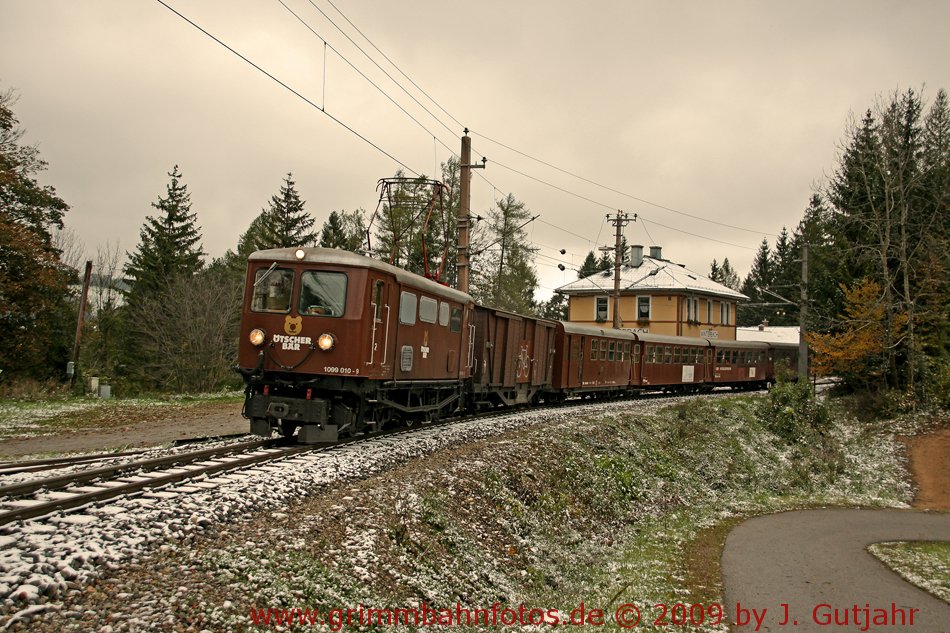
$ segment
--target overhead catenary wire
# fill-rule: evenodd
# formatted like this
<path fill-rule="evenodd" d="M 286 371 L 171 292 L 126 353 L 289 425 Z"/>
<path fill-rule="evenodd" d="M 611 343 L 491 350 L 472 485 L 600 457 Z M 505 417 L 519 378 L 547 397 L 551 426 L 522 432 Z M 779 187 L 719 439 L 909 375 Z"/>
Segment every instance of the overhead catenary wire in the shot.
<path fill-rule="evenodd" d="M 679 215 L 733 229 L 763 235 L 777 236 L 777 234 L 739 226 L 721 222 L 686 212 L 648 200 L 603 184 L 533 156 L 475 131 L 471 131 L 473 136 L 477 136 L 517 154 L 587 183 L 628 198 Z"/>
<path fill-rule="evenodd" d="M 771 233 L 750 229 L 708 219 L 647 200 L 597 182 L 521 151 L 478 132 L 472 134 L 553 169 L 588 183 L 648 205 L 687 217 L 733 229 L 745 231 L 761 235 L 772 235 Z M 327 0 L 328 4 L 381 56 L 422 94 L 454 122 L 461 126 L 461 122 L 437 102 L 352 22 L 331 0 Z M 449 126 L 422 104 L 398 81 L 388 72 L 312 0 L 307 1 L 325 18 L 372 63 L 430 116 L 446 129 L 453 132 Z M 613 210 L 614 205 L 603 203 L 528 174 L 493 160 L 494 164 L 530 179 L 596 205 Z M 394 99 L 373 81 L 357 70 L 363 76 L 412 119 L 436 139 L 453 155 L 458 157 L 457 153 L 433 134 L 414 117 L 396 103 Z M 672 227 L 655 222 L 657 225 L 702 239 L 746 249 L 755 250 L 750 248 Z M 498 187 L 482 174 L 477 174 L 496 191 Z M 277 0 L 289 11 L 302 21 L 282 0 Z M 356 67 L 337 50 L 333 49 L 342 58 L 355 68 Z"/>
<path fill-rule="evenodd" d="M 413 175 L 419 175 L 421 172 L 416 171 L 361 133 L 328 112 L 325 107 L 326 91 L 324 86 L 324 106 L 318 105 L 285 82 L 254 62 L 162 0 L 155 0 L 160 4 L 227 50 L 312 107 L 318 110 L 342 127 L 365 142 Z M 316 32 L 281 0 L 278 0 L 281 4 L 323 42 L 325 47 L 330 48 L 365 79 L 375 87 L 395 105 L 453 155 L 458 156 L 456 152 L 427 128 L 424 124 L 398 104 L 387 92 L 363 73 L 351 62 Z M 492 163 L 512 172 L 598 206 L 613 209 L 614 205 L 604 203 L 510 167 L 497 161 Z M 322 14 L 369 59 L 434 119 L 442 126 L 451 131 L 449 127 L 416 99 L 360 47 L 334 22 L 310 0 L 311 5 Z M 741 248 L 749 248 L 669 226 L 656 222 L 659 226 L 703 239 Z M 478 175 L 497 189 L 493 183 L 480 174 Z M 567 230 L 547 222 L 545 223 L 563 230 Z M 577 236 L 589 242 L 589 238 Z M 344 16 L 351 24 L 350 20 Z"/>
<path fill-rule="evenodd" d="M 726 227 L 762 235 L 773 235 L 768 233 L 707 219 L 647 200 L 597 182 L 537 158 L 478 132 L 472 134 L 532 160 L 583 181 L 645 204 L 691 218 Z M 378 53 L 413 86 L 455 123 L 462 127 L 462 123 L 433 98 L 407 74 L 347 17 L 331 0 L 327 0 L 328 4 Z M 403 86 L 361 47 L 312 0 L 307 1 L 319 12 L 370 61 L 420 107 L 441 125 L 451 132 L 451 128 L 422 104 Z M 586 201 L 612 210 L 615 206 L 603 203 L 535 177 L 493 160 L 494 164 L 530 179 Z M 726 242 L 655 222 L 659 226 L 703 239 L 747 249 L 747 247 Z M 458 154 L 434 134 L 429 133 L 454 156 L 458 158 Z M 357 70 L 363 76 L 395 104 L 395 100 L 374 82 Z M 482 174 L 475 172 L 497 192 L 498 187 Z M 428 132 L 421 123 L 397 104 L 396 105 Z M 302 21 L 282 0 L 277 0 L 289 11 Z M 342 58 L 355 68 L 339 51 L 333 49 Z"/>
<path fill-rule="evenodd" d="M 324 44 L 324 50 L 328 47 L 339 57 L 350 66 L 353 70 L 374 87 L 394 105 L 428 134 L 435 139 L 436 135 L 414 116 L 409 112 L 381 87 L 363 72 L 335 47 L 331 44 L 314 29 L 297 13 L 292 9 L 282 0 L 276 0 L 307 29 Z"/>
<path fill-rule="evenodd" d="M 419 175 L 417 172 L 359 132 L 328 112 L 323 108 L 245 56 L 162 0 L 155 0 L 160 4 L 199 31 L 255 69 L 315 109 L 319 111 L 339 125 L 414 175 Z"/>

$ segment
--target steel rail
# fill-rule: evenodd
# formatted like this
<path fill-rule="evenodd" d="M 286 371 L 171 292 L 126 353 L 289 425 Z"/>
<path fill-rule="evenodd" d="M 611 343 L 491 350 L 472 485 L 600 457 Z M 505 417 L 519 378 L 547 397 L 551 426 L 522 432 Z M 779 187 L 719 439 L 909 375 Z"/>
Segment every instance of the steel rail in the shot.
<path fill-rule="evenodd" d="M 151 471 L 178 464 L 200 461 L 264 447 L 268 447 L 280 442 L 280 439 L 265 439 L 256 441 L 208 449 L 138 461 L 129 462 L 82 471 L 49 478 L 32 480 L 0 487 L 0 497 L 19 497 L 43 489 L 50 491 L 62 489 L 74 484 L 90 482 L 105 477 L 109 477 L 131 471 Z"/>

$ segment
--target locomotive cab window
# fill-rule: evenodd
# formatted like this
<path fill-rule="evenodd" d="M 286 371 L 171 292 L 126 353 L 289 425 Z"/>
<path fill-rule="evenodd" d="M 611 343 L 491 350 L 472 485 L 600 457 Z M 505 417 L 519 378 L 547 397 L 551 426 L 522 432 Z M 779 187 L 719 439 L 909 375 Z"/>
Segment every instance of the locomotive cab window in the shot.
<path fill-rule="evenodd" d="M 256 272 L 251 306 L 251 310 L 257 312 L 289 312 L 294 280 L 294 272 L 288 269 L 278 268 L 261 268 Z"/>
<path fill-rule="evenodd" d="M 417 296 L 410 292 L 403 291 L 400 296 L 399 315 L 399 323 L 406 325 L 413 325 L 416 323 L 417 303 Z"/>
<path fill-rule="evenodd" d="M 438 302 L 435 300 L 425 296 L 419 298 L 419 320 L 426 323 L 435 323 L 438 315 Z"/>
<path fill-rule="evenodd" d="M 346 274 L 342 273 L 322 271 L 305 271 L 301 278 L 301 286 L 299 306 L 299 314 L 338 317 L 343 317 L 346 298 L 347 280 Z"/>
<path fill-rule="evenodd" d="M 461 332 L 462 326 L 462 308 L 451 308 L 451 317 L 449 321 L 449 329 L 451 333 L 456 333 Z"/>

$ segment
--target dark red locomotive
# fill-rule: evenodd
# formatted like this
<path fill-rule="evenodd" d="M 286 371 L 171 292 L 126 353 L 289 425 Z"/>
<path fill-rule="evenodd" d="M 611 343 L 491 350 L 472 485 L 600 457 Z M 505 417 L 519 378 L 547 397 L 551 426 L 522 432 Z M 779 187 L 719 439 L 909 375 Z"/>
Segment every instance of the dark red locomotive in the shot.
<path fill-rule="evenodd" d="M 458 409 L 473 364 L 472 325 L 473 302 L 470 296 L 374 259 L 335 249 L 303 248 L 259 251 L 250 256 L 246 282 L 238 366 L 247 386 L 244 414 L 250 419 L 252 432 L 268 436 L 278 421 L 285 436 L 301 426 L 301 441 L 334 441 L 341 434 L 377 429 L 396 418 L 410 422 L 433 419 Z"/>

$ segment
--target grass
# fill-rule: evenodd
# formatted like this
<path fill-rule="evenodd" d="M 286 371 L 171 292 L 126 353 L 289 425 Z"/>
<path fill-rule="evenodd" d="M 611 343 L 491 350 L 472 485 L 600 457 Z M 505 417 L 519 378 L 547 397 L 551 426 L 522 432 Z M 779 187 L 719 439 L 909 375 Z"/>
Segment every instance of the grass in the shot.
<path fill-rule="evenodd" d="M 950 603 L 950 542 L 896 542 L 894 543 L 882 543 L 873 545 L 868 549 L 871 553 L 909 582 L 945 601 Z"/>
<path fill-rule="evenodd" d="M 185 412 L 196 413 L 221 405 L 240 402 L 244 396 L 238 392 L 223 392 L 211 394 L 183 394 L 167 396 L 120 399 L 101 399 L 93 397 L 65 397 L 19 400 L 8 399 L 0 402 L 0 440 L 24 438 L 72 431 L 115 428 L 137 423 L 163 420 Z"/>
<path fill-rule="evenodd" d="M 750 515 L 820 505 L 901 506 L 911 497 L 899 447 L 885 426 L 870 425 L 807 399 L 808 394 L 793 384 L 771 395 L 688 400 L 653 414 L 616 413 L 508 434 L 504 439 L 468 445 L 410 463 L 387 474 L 301 504 L 293 512 L 295 521 L 270 528 L 258 548 L 268 552 L 268 566 L 257 564 L 240 541 L 197 556 L 213 576 L 222 568 L 242 570 L 254 582 L 240 585 L 250 604 L 295 603 L 287 587 L 307 587 L 305 594 L 325 607 L 358 604 L 403 606 L 424 601 L 431 605 L 490 605 L 495 602 L 558 610 L 565 618 L 582 602 L 609 614 L 625 602 L 639 606 L 645 625 L 663 614 L 656 605 L 721 603 L 718 558 L 726 535 L 737 522 Z M 726 619 L 707 612 L 703 624 L 675 626 L 679 631 L 727 631 Z M 235 625 L 244 614 L 230 621 L 224 614 L 218 624 Z M 292 541 L 308 543 L 302 549 L 285 546 Z M 608 618 L 605 629 L 619 630 Z"/>

